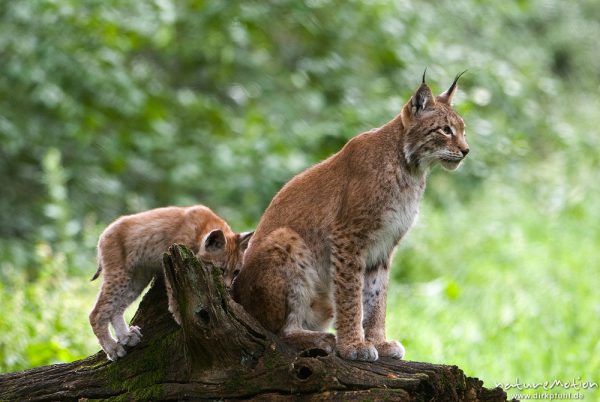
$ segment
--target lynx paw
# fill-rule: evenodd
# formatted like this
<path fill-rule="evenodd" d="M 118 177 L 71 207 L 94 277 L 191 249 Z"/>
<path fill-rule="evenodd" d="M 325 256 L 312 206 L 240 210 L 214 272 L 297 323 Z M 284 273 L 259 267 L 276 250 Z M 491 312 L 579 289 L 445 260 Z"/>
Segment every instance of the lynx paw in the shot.
<path fill-rule="evenodd" d="M 345 345 L 340 345 L 339 342 L 337 347 L 338 353 L 342 358 L 349 360 L 372 361 L 376 361 L 378 358 L 378 352 L 374 345 L 368 341 L 366 342 L 358 342 Z"/>
<path fill-rule="evenodd" d="M 390 357 L 398 359 L 402 359 L 405 354 L 405 349 L 401 343 L 397 341 L 394 340 L 390 341 L 386 341 L 376 344 L 375 346 L 378 352 L 379 356 L 386 357 Z"/>
<path fill-rule="evenodd" d="M 119 358 L 124 357 L 127 353 L 124 348 L 120 343 L 114 342 L 103 348 L 109 360 L 114 361 L 118 359 Z"/>
<path fill-rule="evenodd" d="M 128 332 L 124 334 L 120 334 L 118 337 L 118 343 L 124 346 L 135 346 L 141 341 L 142 335 L 139 327 L 135 326 L 130 326 Z"/>
<path fill-rule="evenodd" d="M 323 350 L 328 354 L 332 353 L 335 348 L 336 340 L 334 335 L 329 333 L 326 333 L 316 339 L 315 338 L 315 343 L 314 347 L 318 348 Z"/>
<path fill-rule="evenodd" d="M 335 336 L 331 333 L 303 330 L 298 331 L 293 331 L 285 334 L 282 339 L 288 344 L 301 351 L 311 349 L 320 349 L 324 351 L 328 354 L 332 353 L 335 347 Z"/>

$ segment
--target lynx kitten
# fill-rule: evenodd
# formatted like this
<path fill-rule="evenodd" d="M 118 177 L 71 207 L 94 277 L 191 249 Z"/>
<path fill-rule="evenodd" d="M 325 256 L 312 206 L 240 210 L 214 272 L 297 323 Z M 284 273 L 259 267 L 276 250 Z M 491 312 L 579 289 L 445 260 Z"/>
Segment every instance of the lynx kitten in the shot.
<path fill-rule="evenodd" d="M 401 343 L 385 338 L 385 315 L 390 259 L 393 249 L 410 228 L 417 214 L 429 168 L 438 163 L 448 170 L 455 170 L 469 151 L 465 138 L 463 119 L 452 109 L 451 102 L 457 88 L 458 75 L 447 91 L 435 97 L 422 76 L 424 81 L 403 108 L 398 116 L 383 126 L 354 137 L 335 155 L 299 174 L 286 184 L 274 198 L 262 217 L 244 258 L 243 269 L 232 286 L 233 297 L 267 328 L 281 336 L 288 343 L 299 348 L 319 347 L 329 351 L 335 346 L 341 357 L 352 360 L 377 360 L 379 356 L 402 358 L 405 352 Z M 335 319 L 336 338 L 324 332 Z"/>
<path fill-rule="evenodd" d="M 201 259 L 222 268 L 226 285 L 230 286 L 233 279 L 240 271 L 243 253 L 252 233 L 235 234 L 226 223 L 206 206 L 199 205 L 186 208 L 178 207 L 159 208 L 136 214 L 121 217 L 107 227 L 101 235 L 98 244 L 98 269 L 92 280 L 97 278 L 103 271 L 104 279 L 95 306 L 89 317 L 92 328 L 108 358 L 114 360 L 127 354 L 123 346 L 133 346 L 139 343 L 142 335 L 139 328 L 135 326 L 128 327 L 123 317 L 124 310 L 137 298 L 153 277 L 162 270 L 162 254 L 174 243 L 185 244 Z M 112 338 L 109 331 L 109 322 L 113 326 L 117 341 Z"/>

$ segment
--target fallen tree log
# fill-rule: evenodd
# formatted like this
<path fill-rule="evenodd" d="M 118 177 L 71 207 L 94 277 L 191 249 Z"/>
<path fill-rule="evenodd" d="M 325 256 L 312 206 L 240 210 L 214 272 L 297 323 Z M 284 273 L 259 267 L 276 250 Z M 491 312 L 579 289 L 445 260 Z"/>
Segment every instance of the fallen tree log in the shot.
<path fill-rule="evenodd" d="M 412 401 L 506 401 L 506 395 L 502 389 L 486 389 L 478 379 L 467 377 L 458 367 L 396 360 L 383 358 L 374 363 L 347 361 L 318 349 L 296 352 L 280 342 L 277 337 L 265 330 L 236 303 L 230 297 L 222 282 L 218 269 L 203 265 L 184 247 L 174 245 L 164 257 L 165 278 L 157 277 L 142 301 L 131 323 L 141 327 L 144 338 L 140 344 L 129 349 L 126 356 L 114 362 L 107 361 L 103 351 L 79 361 L 36 368 L 21 372 L 0 375 L 0 400 L 75 400 L 98 399 L 125 400 L 216 400 L 243 399 L 270 400 L 385 400 Z M 171 302 L 181 326 L 177 325 L 167 308 L 167 297 Z"/>

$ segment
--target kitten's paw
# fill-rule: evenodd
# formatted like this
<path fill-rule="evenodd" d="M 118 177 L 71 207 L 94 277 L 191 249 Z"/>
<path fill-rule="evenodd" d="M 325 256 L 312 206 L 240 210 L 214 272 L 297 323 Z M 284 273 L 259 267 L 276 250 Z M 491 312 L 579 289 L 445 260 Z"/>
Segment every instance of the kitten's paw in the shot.
<path fill-rule="evenodd" d="M 131 326 L 126 334 L 124 334 L 118 337 L 118 342 L 122 345 L 131 347 L 137 345 L 141 341 L 142 335 L 139 327 L 135 326 Z"/>
<path fill-rule="evenodd" d="M 392 339 L 391 341 L 384 341 L 380 343 L 374 344 L 378 352 L 379 356 L 396 358 L 397 359 L 402 359 L 405 354 L 405 349 L 401 343 Z"/>
<path fill-rule="evenodd" d="M 124 357 L 127 353 L 124 348 L 120 343 L 114 342 L 104 348 L 104 350 L 106 354 L 108 359 L 112 361 L 116 361 L 119 358 Z"/>
<path fill-rule="evenodd" d="M 367 342 L 358 342 L 352 343 L 345 345 L 341 345 L 338 343 L 337 349 L 340 356 L 345 359 L 350 360 L 371 361 L 375 361 L 379 358 L 378 352 L 374 345 L 370 342 L 366 341 Z"/>
<path fill-rule="evenodd" d="M 141 332 L 140 327 L 136 326 L 130 326 L 129 331 L 134 333 L 140 338 L 144 337 L 143 336 Z"/>

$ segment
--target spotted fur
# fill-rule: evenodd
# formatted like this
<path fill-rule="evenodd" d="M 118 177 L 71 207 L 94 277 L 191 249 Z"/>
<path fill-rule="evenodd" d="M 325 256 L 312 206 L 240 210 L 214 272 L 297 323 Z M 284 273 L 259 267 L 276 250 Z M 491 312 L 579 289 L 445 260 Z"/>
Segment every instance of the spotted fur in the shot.
<path fill-rule="evenodd" d="M 335 348 L 342 357 L 353 360 L 376 360 L 379 356 L 404 357 L 404 348 L 400 343 L 385 338 L 385 315 L 390 259 L 393 249 L 413 224 L 425 186 L 426 173 L 437 163 L 450 170 L 456 169 L 469 150 L 464 137 L 464 121 L 450 106 L 457 87 L 455 81 L 449 90 L 436 98 L 424 81 L 394 120 L 379 128 L 371 130 L 352 139 L 335 155 L 298 175 L 285 185 L 274 198 L 262 217 L 244 258 L 243 269 L 233 285 L 233 297 L 267 328 L 283 337 L 286 342 L 298 348 L 317 347 L 327 350 Z M 325 331 L 335 321 L 336 337 Z"/>
<path fill-rule="evenodd" d="M 98 269 L 92 280 L 96 279 L 102 271 L 104 279 L 95 305 L 89 317 L 92 328 L 108 358 L 114 360 L 127 354 L 123 346 L 133 346 L 139 343 L 142 336 L 140 328 L 134 326 L 128 327 L 123 318 L 124 311 L 140 294 L 154 276 L 162 271 L 162 254 L 174 243 L 186 245 L 201 259 L 222 268 L 225 283 L 228 287 L 241 268 L 243 254 L 252 233 L 235 234 L 226 223 L 206 206 L 198 205 L 186 208 L 178 207 L 159 208 L 136 214 L 121 217 L 107 227 L 101 235 L 98 244 Z M 177 319 L 179 315 L 173 303 L 169 303 L 169 309 Z M 109 323 L 113 326 L 117 340 L 113 339 L 109 331 Z"/>

